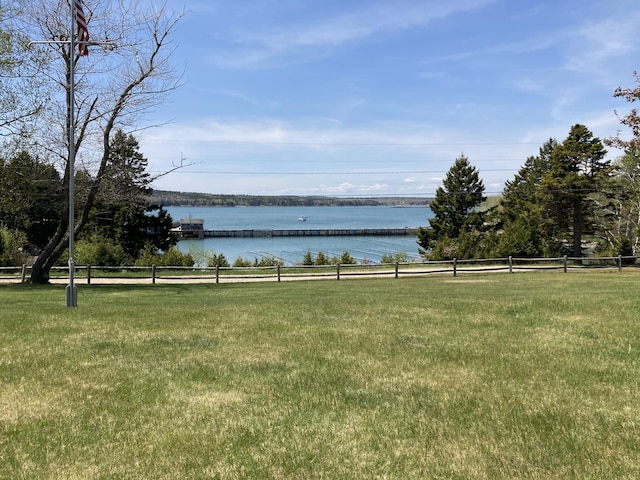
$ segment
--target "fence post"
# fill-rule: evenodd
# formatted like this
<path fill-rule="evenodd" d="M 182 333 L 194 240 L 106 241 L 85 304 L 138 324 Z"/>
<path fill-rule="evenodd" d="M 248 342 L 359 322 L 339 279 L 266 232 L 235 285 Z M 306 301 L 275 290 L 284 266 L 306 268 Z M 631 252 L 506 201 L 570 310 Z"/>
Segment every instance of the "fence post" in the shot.
<path fill-rule="evenodd" d="M 513 273 L 513 257 L 511 255 L 508 257 L 509 267 L 509 273 Z"/>
<path fill-rule="evenodd" d="M 220 267 L 217 263 L 215 270 L 215 281 L 217 285 L 219 282 L 219 273 Z"/>
<path fill-rule="evenodd" d="M 618 258 L 618 272 L 622 272 L 622 255 L 619 255 Z"/>
<path fill-rule="evenodd" d="M 337 277 L 337 280 L 340 280 L 340 264 L 338 263 L 336 267 L 337 275 L 336 273 Z"/>
<path fill-rule="evenodd" d="M 280 282 L 281 280 L 281 268 L 279 264 L 277 266 L 277 281 Z"/>
<path fill-rule="evenodd" d="M 21 275 L 21 283 L 25 283 L 26 279 L 26 264 L 22 264 Z"/>
<path fill-rule="evenodd" d="M 453 261 L 453 276 L 456 277 L 457 275 L 457 258 L 454 258 Z"/>
<path fill-rule="evenodd" d="M 567 269 L 568 257 L 567 255 L 564 255 L 563 260 L 563 267 L 564 273 L 567 273 Z"/>
<path fill-rule="evenodd" d="M 399 276 L 399 263 L 397 260 L 395 263 L 395 278 L 397 279 Z"/>
<path fill-rule="evenodd" d="M 156 265 L 152 265 L 152 284 L 155 284 L 156 282 Z"/>
<path fill-rule="evenodd" d="M 87 265 L 86 267 L 87 273 L 87 285 L 90 285 L 91 283 L 91 265 Z"/>

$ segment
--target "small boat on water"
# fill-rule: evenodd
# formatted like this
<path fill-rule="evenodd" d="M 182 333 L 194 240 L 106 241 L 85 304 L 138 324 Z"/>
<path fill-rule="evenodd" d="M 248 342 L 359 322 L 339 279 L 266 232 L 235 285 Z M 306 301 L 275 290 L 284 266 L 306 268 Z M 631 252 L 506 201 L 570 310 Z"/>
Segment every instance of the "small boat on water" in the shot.
<path fill-rule="evenodd" d="M 306 217 L 307 216 L 301 215 L 298 217 L 298 221 L 303 222 L 305 222 L 307 220 Z"/>

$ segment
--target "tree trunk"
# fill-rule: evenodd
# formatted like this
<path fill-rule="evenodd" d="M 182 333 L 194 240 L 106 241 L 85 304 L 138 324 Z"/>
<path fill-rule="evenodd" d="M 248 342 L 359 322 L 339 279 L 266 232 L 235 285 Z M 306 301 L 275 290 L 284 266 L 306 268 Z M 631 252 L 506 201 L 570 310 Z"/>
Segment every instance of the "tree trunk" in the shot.
<path fill-rule="evenodd" d="M 32 267 L 30 279 L 31 283 L 36 284 L 45 284 L 49 283 L 50 275 L 50 270 L 56 263 L 68 244 L 68 222 L 64 217 L 60 222 L 57 230 L 55 234 L 49 241 L 37 258 Z"/>

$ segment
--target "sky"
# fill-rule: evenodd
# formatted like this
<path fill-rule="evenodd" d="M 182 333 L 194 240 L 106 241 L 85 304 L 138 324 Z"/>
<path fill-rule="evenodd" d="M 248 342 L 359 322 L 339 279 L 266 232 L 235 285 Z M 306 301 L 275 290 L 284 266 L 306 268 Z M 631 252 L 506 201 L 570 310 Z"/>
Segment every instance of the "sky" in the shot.
<path fill-rule="evenodd" d="M 173 61 L 184 74 L 184 84 L 146 120 L 162 126 L 136 134 L 153 174 L 166 171 L 181 163 L 185 166 L 154 181 L 154 189 L 221 194 L 360 196 L 433 196 L 453 162 L 462 154 L 478 169 L 488 194 L 498 194 L 526 161 L 551 137 L 563 142 L 573 124 L 583 124 L 602 140 L 625 130 L 616 115 L 627 112 L 631 105 L 612 95 L 617 87 L 635 87 L 634 70 L 640 70 L 640 2 L 633 0 L 343 0 L 195 0 L 186 4 L 180 0 L 167 0 L 170 8 L 187 11 L 174 35 Z M 607 156 L 614 160 L 622 152 L 611 150 Z"/>

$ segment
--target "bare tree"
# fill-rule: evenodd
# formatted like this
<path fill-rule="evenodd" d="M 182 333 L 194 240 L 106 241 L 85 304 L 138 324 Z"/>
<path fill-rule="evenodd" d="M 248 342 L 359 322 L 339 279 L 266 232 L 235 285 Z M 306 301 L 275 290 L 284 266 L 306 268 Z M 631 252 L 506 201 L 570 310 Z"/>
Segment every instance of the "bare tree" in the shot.
<path fill-rule="evenodd" d="M 638 255 L 640 248 L 640 114 L 637 108 L 631 108 L 627 114 L 622 116 L 618 115 L 621 124 L 629 128 L 631 132 L 631 137 L 627 139 L 622 138 L 619 130 L 615 136 L 604 140 L 605 144 L 624 151 L 623 155 L 616 160 L 616 171 L 615 177 L 620 192 L 617 199 L 618 206 L 617 224 L 613 225 L 611 229 L 615 234 L 615 238 L 618 243 L 622 240 L 628 239 L 633 255 Z M 613 97 L 625 99 L 628 103 L 632 104 L 640 100 L 640 74 L 634 70 L 633 75 L 636 87 L 617 87 Z"/>
<path fill-rule="evenodd" d="M 88 186 L 81 195 L 76 195 L 75 234 L 79 234 L 85 226 L 100 186 L 110 155 L 110 140 L 115 128 L 132 131 L 146 127 L 142 122 L 147 112 L 164 101 L 168 95 L 180 85 L 181 78 L 171 61 L 173 50 L 171 35 L 184 14 L 167 11 L 166 5 L 143 8 L 137 1 L 89 0 L 83 3 L 92 42 L 102 43 L 89 46 L 89 56 L 75 56 L 75 105 L 70 105 L 70 43 L 63 40 L 70 38 L 70 7 L 67 0 L 19 0 L 24 28 L 34 40 L 57 42 L 46 45 L 52 67 L 46 75 L 46 82 L 56 85 L 61 94 L 50 102 L 46 117 L 36 139 L 36 144 L 58 167 L 63 174 L 63 187 L 68 194 L 70 173 L 69 119 L 74 108 L 76 159 L 90 175 Z M 32 268 L 31 281 L 35 283 L 46 283 L 49 279 L 49 273 L 68 246 L 69 215 L 62 215 L 55 234 L 39 254 Z"/>
<path fill-rule="evenodd" d="M 629 113 L 619 118 L 620 123 L 630 128 L 632 133 L 632 138 L 627 140 L 622 139 L 619 131 L 616 136 L 604 140 L 604 144 L 626 151 L 636 151 L 640 149 L 640 114 L 636 108 L 632 108 Z M 640 74 L 635 70 L 633 74 L 635 82 L 637 86 L 633 88 L 628 88 L 617 87 L 614 93 L 614 97 L 619 98 L 623 98 L 629 103 L 633 103 L 640 100 Z"/>

